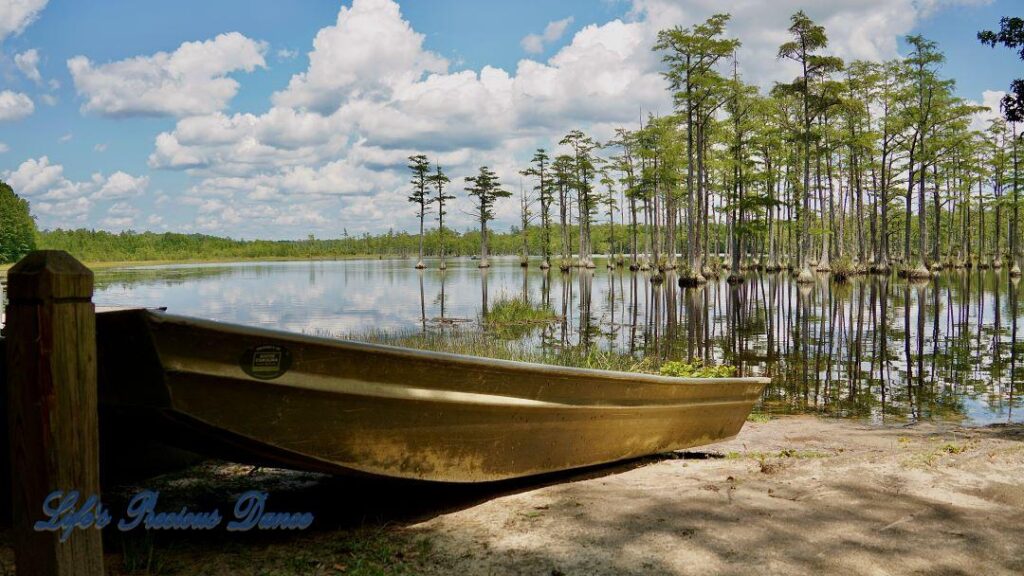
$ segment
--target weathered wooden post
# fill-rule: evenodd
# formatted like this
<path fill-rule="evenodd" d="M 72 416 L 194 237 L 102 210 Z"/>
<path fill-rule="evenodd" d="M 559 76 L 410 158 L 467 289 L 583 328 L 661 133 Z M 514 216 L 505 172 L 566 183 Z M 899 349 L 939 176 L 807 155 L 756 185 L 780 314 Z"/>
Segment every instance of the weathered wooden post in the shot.
<path fill-rule="evenodd" d="M 93 529 L 75 529 L 63 543 L 58 532 L 36 532 L 32 527 L 41 518 L 44 499 L 55 490 L 80 492 L 82 500 L 99 492 L 97 379 L 93 275 L 90 270 L 63 251 L 35 251 L 23 258 L 8 273 L 8 303 L 5 326 L 8 410 L 12 474 L 15 553 L 18 574 L 36 576 L 103 576 L 101 531 Z"/>

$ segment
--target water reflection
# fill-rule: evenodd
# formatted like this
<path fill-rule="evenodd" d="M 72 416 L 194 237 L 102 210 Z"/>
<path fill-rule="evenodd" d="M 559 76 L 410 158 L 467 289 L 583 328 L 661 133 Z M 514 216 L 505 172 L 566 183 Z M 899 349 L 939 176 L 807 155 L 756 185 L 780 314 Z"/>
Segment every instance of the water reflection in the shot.
<path fill-rule="evenodd" d="M 742 374 L 773 376 L 763 407 L 775 411 L 813 411 L 845 416 L 922 419 L 945 418 L 977 422 L 1021 420 L 1018 357 L 1018 282 L 1001 270 L 949 271 L 930 283 L 912 284 L 893 278 L 865 277 L 839 285 L 822 276 L 816 284 L 798 286 L 785 274 L 751 273 L 743 284 L 729 285 L 720 280 L 698 288 L 680 287 L 669 273 L 663 283 L 651 283 L 647 275 L 623 269 L 578 270 L 568 274 L 520 268 L 516 259 L 496 259 L 491 269 L 478 269 L 471 260 L 449 260 L 448 270 L 415 270 L 411 261 L 283 262 L 201 266 L 178 266 L 97 272 L 97 304 L 163 306 L 176 313 L 313 334 L 349 335 L 372 330 L 427 331 L 482 317 L 499 297 L 524 296 L 550 306 L 563 320 L 548 328 L 514 333 L 536 346 L 578 346 L 737 366 Z"/>

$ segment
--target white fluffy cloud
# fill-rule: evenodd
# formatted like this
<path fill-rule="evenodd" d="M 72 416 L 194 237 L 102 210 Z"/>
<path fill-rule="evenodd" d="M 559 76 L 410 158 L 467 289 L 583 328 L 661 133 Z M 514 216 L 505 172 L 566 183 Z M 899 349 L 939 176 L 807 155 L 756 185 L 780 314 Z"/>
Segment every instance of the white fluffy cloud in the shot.
<path fill-rule="evenodd" d="M 0 4 L 0 42 L 10 35 L 18 35 L 35 20 L 46 5 L 48 0 L 3 0 Z"/>
<path fill-rule="evenodd" d="M 17 68 L 28 78 L 37 84 L 42 84 L 42 77 L 38 69 L 39 59 L 39 52 L 35 49 L 31 49 L 15 55 L 14 61 Z"/>
<path fill-rule="evenodd" d="M 119 171 L 106 178 L 103 174 L 94 174 L 89 180 L 76 181 L 65 176 L 63 165 L 54 163 L 46 156 L 24 160 L 17 168 L 0 173 L 0 178 L 9 184 L 17 194 L 31 200 L 33 212 L 40 216 L 41 224 L 45 227 L 76 226 L 84 223 L 96 201 L 123 199 L 139 196 L 145 192 L 150 179 L 145 176 L 138 177 Z M 127 203 L 120 202 L 116 205 L 122 213 Z M 114 216 L 124 217 L 123 213 Z"/>
<path fill-rule="evenodd" d="M 387 97 L 396 89 L 416 81 L 426 72 L 441 73 L 447 71 L 448 63 L 444 58 L 423 49 L 423 35 L 414 31 L 406 20 L 401 18 L 399 6 L 391 0 L 354 0 L 351 8 L 342 6 L 335 25 L 321 29 L 315 37 L 308 70 L 293 77 L 285 90 L 274 95 L 274 102 L 279 106 L 310 109 L 325 112 L 332 111 L 348 98 L 366 96 Z"/>
<path fill-rule="evenodd" d="M 530 34 L 524 37 L 521 41 L 521 46 L 527 53 L 534 54 L 539 54 L 543 52 L 546 44 L 549 44 L 558 40 L 562 37 L 567 27 L 575 20 L 571 16 L 560 20 L 549 22 L 542 34 Z"/>
<path fill-rule="evenodd" d="M 135 116 L 185 116 L 212 113 L 225 108 L 238 91 L 239 85 L 229 74 L 239 71 L 251 72 L 256 68 L 265 66 L 264 54 L 266 45 L 236 32 L 219 35 L 212 40 L 184 43 L 172 53 L 159 52 L 151 56 L 141 56 L 104 64 L 95 64 L 84 56 L 73 57 L 67 62 L 77 93 L 85 99 L 82 110 L 112 117 Z"/>
<path fill-rule="evenodd" d="M 149 176 L 144 176 L 134 177 L 122 171 L 117 171 L 105 180 L 102 186 L 92 195 L 92 199 L 97 200 L 106 200 L 130 198 L 142 195 L 148 186 L 149 182 Z"/>
<path fill-rule="evenodd" d="M 0 91 L 0 122 L 18 120 L 26 117 L 32 114 L 35 108 L 31 99 L 25 94 L 8 90 Z"/>
<path fill-rule="evenodd" d="M 19 195 L 30 198 L 40 198 L 44 200 L 61 200 L 81 196 L 87 189 L 89 183 L 73 182 L 65 177 L 63 165 L 57 164 L 52 164 L 47 156 L 43 156 L 37 159 L 27 159 L 14 170 L 8 170 L 3 173 L 3 178 Z"/>

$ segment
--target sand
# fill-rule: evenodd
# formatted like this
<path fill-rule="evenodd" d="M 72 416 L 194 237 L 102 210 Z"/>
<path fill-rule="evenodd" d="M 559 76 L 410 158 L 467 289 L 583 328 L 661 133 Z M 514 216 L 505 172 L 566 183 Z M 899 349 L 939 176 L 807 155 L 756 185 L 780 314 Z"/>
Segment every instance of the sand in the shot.
<path fill-rule="evenodd" d="M 134 534 L 135 541 L 105 533 L 110 574 L 269 575 L 327 574 L 528 575 L 715 574 L 995 575 L 1024 573 L 1024 424 L 969 428 L 936 424 L 882 426 L 810 417 L 782 417 L 764 423 L 748 422 L 739 436 L 728 442 L 579 473 L 496 486 L 448 488 L 371 483 L 213 462 L 160 479 L 161 498 L 198 508 L 248 489 L 268 490 L 275 510 L 316 511 L 314 529 L 299 533 L 255 534 Z M 13 561 L 7 532 L 0 540 L 0 574 L 7 574 Z"/>
<path fill-rule="evenodd" d="M 434 550 L 421 570 L 428 574 L 936 574 L 1024 574 L 1024 426 L 999 426 L 977 429 L 923 425 L 883 427 L 811 417 L 787 417 L 765 423 L 748 423 L 736 439 L 625 471 L 496 498 L 465 510 L 439 516 L 406 529 L 430 536 Z"/>

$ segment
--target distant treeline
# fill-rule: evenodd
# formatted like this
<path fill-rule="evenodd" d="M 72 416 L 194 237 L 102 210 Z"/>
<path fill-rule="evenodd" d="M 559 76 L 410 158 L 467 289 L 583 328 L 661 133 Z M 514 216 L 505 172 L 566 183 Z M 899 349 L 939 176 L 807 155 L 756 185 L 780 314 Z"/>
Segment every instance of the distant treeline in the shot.
<path fill-rule="evenodd" d="M 94 262 L 181 260 L 338 258 L 362 256 L 385 257 L 411 257 L 418 253 L 418 235 L 401 232 L 354 236 L 343 235 L 339 238 L 325 239 L 310 237 L 305 240 L 242 240 L 199 234 L 137 232 L 129 231 L 117 233 L 85 229 L 69 230 L 57 229 L 39 232 L 36 244 L 41 249 L 65 250 L 80 260 Z M 621 252 L 628 249 L 624 227 L 615 225 L 613 246 L 611 225 L 594 225 L 591 232 L 595 253 Z M 455 256 L 476 254 L 480 245 L 480 231 L 459 232 L 445 229 L 446 254 Z M 514 226 L 509 232 L 489 232 L 492 254 L 505 255 L 521 254 L 524 235 Z M 436 228 L 425 233 L 424 252 L 431 256 L 439 254 L 440 236 Z M 526 232 L 531 254 L 542 255 L 542 236 L 538 228 L 530 227 Z"/>

